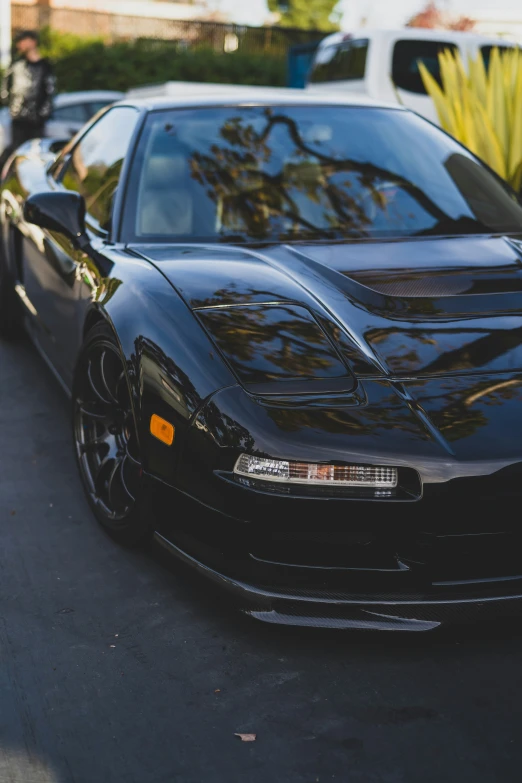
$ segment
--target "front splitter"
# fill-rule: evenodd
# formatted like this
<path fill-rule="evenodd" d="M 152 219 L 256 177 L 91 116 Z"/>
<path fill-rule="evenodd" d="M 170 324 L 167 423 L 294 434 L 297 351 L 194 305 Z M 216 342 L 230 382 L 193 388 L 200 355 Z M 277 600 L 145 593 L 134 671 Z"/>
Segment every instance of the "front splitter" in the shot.
<path fill-rule="evenodd" d="M 211 568 L 190 555 L 160 534 L 155 532 L 155 540 L 172 555 L 230 594 L 240 611 L 260 621 L 280 625 L 340 629 L 419 632 L 435 630 L 443 625 L 462 625 L 482 623 L 508 617 L 512 619 L 522 616 L 522 593 L 472 596 L 468 595 L 448 598 L 424 596 L 403 598 L 380 596 L 375 598 L 324 592 L 320 594 L 298 589 L 280 589 L 263 587 L 232 578 Z"/>

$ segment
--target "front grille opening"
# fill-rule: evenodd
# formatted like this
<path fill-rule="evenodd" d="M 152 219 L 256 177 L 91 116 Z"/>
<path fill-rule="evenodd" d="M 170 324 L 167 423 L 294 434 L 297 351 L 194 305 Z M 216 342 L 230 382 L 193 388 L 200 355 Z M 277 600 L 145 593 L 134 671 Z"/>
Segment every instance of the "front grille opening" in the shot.
<path fill-rule="evenodd" d="M 290 533 L 283 532 L 279 533 L 271 532 L 258 539 L 251 547 L 250 557 L 268 564 L 303 568 L 387 571 L 409 570 L 396 557 L 393 546 L 375 534 L 363 533 L 331 533 L 327 534 L 302 532 Z"/>
<path fill-rule="evenodd" d="M 439 535 L 434 542 L 430 559 L 433 585 L 438 587 L 462 585 L 498 580 L 522 579 L 522 537 L 517 533 L 480 533 L 476 534 L 466 533 L 467 534 Z"/>

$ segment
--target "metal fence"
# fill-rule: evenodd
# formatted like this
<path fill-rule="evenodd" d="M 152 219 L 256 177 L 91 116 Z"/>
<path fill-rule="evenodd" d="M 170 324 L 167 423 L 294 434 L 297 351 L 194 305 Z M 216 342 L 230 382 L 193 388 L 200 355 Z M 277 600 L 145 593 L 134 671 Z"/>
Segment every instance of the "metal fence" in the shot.
<path fill-rule="evenodd" d="M 259 27 L 194 20 L 173 20 L 82 10 L 23 5 L 12 3 L 12 22 L 13 34 L 22 29 L 40 29 L 48 27 L 61 32 L 67 32 L 80 35 L 101 37 L 110 43 L 118 40 L 155 39 L 170 40 L 184 46 L 208 46 L 220 51 L 235 49 L 258 53 L 285 54 L 291 46 L 318 40 L 324 36 L 323 32 L 279 27 Z"/>

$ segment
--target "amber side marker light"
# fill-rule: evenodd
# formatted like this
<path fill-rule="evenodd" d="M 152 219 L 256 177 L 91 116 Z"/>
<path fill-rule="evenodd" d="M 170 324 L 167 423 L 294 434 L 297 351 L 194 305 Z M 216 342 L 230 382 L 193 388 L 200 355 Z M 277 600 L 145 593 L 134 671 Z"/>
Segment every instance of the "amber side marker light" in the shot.
<path fill-rule="evenodd" d="M 152 414 L 150 422 L 150 431 L 152 435 L 165 444 L 169 446 L 173 444 L 175 430 L 173 425 L 156 414 Z"/>

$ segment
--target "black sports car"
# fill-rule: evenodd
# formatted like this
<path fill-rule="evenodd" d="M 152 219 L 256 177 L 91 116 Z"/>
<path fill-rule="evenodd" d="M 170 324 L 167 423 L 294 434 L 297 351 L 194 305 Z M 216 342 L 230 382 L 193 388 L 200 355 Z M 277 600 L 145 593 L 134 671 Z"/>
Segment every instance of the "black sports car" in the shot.
<path fill-rule="evenodd" d="M 282 91 L 240 90 L 118 104 L 101 114 L 58 154 L 52 140 L 27 143 L 5 167 L 1 192 L 0 321 L 5 337 L 25 328 L 72 399 L 75 454 L 87 496 L 98 520 L 116 540 L 132 545 L 152 534 L 172 552 L 233 593 L 243 611 L 267 622 L 423 631 L 447 622 L 519 612 L 522 605 L 522 562 L 519 514 L 522 490 L 522 206 L 508 186 L 459 144 L 423 119 L 400 108 Z"/>

